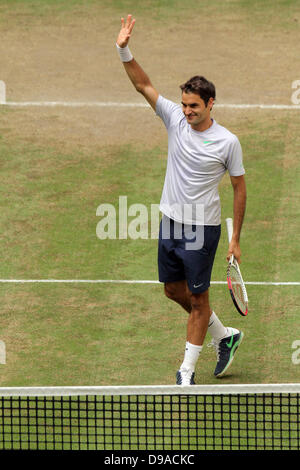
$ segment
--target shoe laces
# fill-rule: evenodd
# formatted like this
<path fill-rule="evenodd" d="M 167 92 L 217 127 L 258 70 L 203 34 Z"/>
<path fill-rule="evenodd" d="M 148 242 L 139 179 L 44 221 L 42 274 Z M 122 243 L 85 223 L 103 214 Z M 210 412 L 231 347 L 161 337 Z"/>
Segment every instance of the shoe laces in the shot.
<path fill-rule="evenodd" d="M 214 347 L 214 348 L 216 352 L 217 357 L 217 361 L 219 361 L 220 349 L 219 350 L 220 341 L 219 341 L 215 339 L 211 339 L 213 340 L 207 345 L 209 348 Z"/>
<path fill-rule="evenodd" d="M 182 381 L 181 386 L 191 385 L 191 380 L 193 372 L 189 369 L 180 369 L 180 370 Z"/>

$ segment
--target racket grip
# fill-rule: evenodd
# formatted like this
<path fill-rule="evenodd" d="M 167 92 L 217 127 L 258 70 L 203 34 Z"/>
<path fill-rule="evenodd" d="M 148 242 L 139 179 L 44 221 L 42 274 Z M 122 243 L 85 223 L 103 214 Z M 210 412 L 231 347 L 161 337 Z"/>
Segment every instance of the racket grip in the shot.
<path fill-rule="evenodd" d="M 227 218 L 226 220 L 226 224 L 228 236 L 228 240 L 230 244 L 232 238 L 233 232 L 233 222 L 232 218 Z"/>

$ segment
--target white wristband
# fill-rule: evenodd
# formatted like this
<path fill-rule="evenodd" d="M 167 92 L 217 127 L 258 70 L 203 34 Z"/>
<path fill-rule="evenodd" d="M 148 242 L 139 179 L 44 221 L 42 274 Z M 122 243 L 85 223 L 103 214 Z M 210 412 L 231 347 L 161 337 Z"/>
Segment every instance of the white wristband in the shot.
<path fill-rule="evenodd" d="M 116 46 L 120 56 L 122 62 L 130 62 L 133 58 L 133 57 L 128 46 L 121 48 L 117 43 Z"/>

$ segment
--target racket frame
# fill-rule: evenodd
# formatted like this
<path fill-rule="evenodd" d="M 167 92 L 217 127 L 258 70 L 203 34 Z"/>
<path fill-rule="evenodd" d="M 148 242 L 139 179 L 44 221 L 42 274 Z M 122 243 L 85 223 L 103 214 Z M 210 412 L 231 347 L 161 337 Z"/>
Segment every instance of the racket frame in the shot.
<path fill-rule="evenodd" d="M 234 255 L 231 255 L 228 266 L 227 271 L 227 282 L 231 297 L 235 306 L 238 311 L 242 316 L 246 316 L 248 313 L 248 297 L 244 281 L 240 270 L 239 265 Z M 231 281 L 230 272 L 230 266 L 234 266 L 240 278 L 241 282 L 241 286 L 243 293 L 246 306 L 245 312 L 239 306 L 234 295 Z M 233 222 L 232 218 L 227 218 L 226 223 L 229 243 L 231 242 L 233 231 Z"/>

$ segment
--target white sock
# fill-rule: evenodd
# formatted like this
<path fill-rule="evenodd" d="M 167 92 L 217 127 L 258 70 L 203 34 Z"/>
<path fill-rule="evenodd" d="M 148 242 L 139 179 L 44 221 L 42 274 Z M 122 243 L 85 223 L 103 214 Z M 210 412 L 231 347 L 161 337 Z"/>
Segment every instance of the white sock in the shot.
<path fill-rule="evenodd" d="M 180 370 L 184 369 L 188 369 L 194 372 L 197 361 L 200 353 L 202 349 L 202 346 L 194 345 L 188 342 L 186 342 L 186 347 L 185 351 L 184 360 L 180 368 Z"/>
<path fill-rule="evenodd" d="M 214 312 L 213 311 L 210 317 L 209 322 L 208 331 L 214 339 L 218 341 L 228 336 L 231 336 L 231 334 L 237 334 L 239 331 L 236 329 L 229 327 L 225 327 Z"/>

